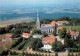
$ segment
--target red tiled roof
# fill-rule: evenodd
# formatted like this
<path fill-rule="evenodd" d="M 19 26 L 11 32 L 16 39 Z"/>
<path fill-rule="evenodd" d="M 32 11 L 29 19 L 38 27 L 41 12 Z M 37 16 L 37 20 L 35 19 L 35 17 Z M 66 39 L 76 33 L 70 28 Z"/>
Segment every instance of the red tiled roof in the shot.
<path fill-rule="evenodd" d="M 57 38 L 54 36 L 50 36 L 50 38 Z"/>
<path fill-rule="evenodd" d="M 23 33 L 21 34 L 27 36 L 32 35 L 28 33 Z"/>
<path fill-rule="evenodd" d="M 11 34 L 7 34 L 4 36 L 8 37 L 12 37 L 12 35 Z"/>
<path fill-rule="evenodd" d="M 75 35 L 80 32 L 75 31 L 71 31 L 70 33 L 71 35 Z"/>
<path fill-rule="evenodd" d="M 52 24 L 41 24 L 41 26 L 46 26 L 44 25 L 50 26 Z"/>
<path fill-rule="evenodd" d="M 53 21 L 49 24 L 41 24 L 41 26 L 46 26 L 44 25 L 51 26 L 55 26 L 56 22 L 54 21 Z"/>
<path fill-rule="evenodd" d="M 44 44 L 48 42 L 51 44 L 56 41 L 54 40 L 47 40 L 47 42 L 46 40 Z"/>
<path fill-rule="evenodd" d="M 64 28 L 62 27 L 58 27 L 57 30 L 60 30 L 58 29 L 62 30 Z"/>
<path fill-rule="evenodd" d="M 55 26 L 56 22 L 54 21 L 52 21 L 51 24 L 51 26 Z"/>
<path fill-rule="evenodd" d="M 54 42 L 55 42 L 55 38 L 57 38 L 55 36 L 51 36 L 49 37 L 45 37 L 41 39 L 44 41 L 45 41 L 44 44 L 48 42 L 51 44 Z"/>

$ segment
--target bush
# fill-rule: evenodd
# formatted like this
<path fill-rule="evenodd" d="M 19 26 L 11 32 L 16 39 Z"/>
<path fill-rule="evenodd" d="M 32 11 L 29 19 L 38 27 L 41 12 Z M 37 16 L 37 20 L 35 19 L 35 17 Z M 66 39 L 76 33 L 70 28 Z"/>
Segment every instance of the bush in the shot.
<path fill-rule="evenodd" d="M 10 55 L 18 55 L 18 52 L 17 54 L 14 50 L 14 52 L 10 51 Z"/>
<path fill-rule="evenodd" d="M 42 33 L 44 37 L 48 36 L 49 35 L 45 32 Z"/>
<path fill-rule="evenodd" d="M 3 50 L 1 54 L 1 56 L 5 56 L 9 54 L 9 50 Z"/>
<path fill-rule="evenodd" d="M 55 53 L 55 56 L 58 56 L 58 53 Z"/>
<path fill-rule="evenodd" d="M 35 29 L 33 31 L 32 29 L 32 34 L 41 34 L 41 30 Z"/>
<path fill-rule="evenodd" d="M 68 52 L 68 56 L 70 56 L 70 52 Z"/>
<path fill-rule="evenodd" d="M 80 53 L 77 55 L 80 56 Z"/>
<path fill-rule="evenodd" d="M 80 52 L 80 50 L 76 48 L 69 48 L 69 50 L 68 48 L 69 52 Z"/>
<path fill-rule="evenodd" d="M 74 56 L 72 52 L 71 56 Z"/>

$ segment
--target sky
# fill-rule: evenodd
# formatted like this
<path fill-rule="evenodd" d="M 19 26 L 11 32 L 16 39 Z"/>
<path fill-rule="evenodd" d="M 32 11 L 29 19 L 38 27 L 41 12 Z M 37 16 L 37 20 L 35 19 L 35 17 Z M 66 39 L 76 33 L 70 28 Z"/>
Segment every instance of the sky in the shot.
<path fill-rule="evenodd" d="M 78 4 L 80 5 L 80 0 L 0 0 L 0 4 L 2 4 L 0 6 L 10 6 L 23 5 L 34 6 L 32 5 L 36 6 L 40 6 L 53 5 L 62 5 L 66 4 L 64 5 L 69 4 L 75 5 Z"/>

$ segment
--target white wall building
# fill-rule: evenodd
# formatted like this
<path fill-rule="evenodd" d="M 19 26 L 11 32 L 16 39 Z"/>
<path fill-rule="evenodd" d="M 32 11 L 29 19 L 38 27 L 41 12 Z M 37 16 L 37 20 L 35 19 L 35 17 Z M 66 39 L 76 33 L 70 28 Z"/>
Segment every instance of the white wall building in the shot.
<path fill-rule="evenodd" d="M 27 38 L 31 37 L 31 34 L 27 33 L 22 33 L 22 35 L 21 36 L 25 38 Z"/>
<path fill-rule="evenodd" d="M 42 35 L 34 34 L 36 35 L 32 35 L 34 39 L 35 38 L 42 38 L 44 36 Z"/>
<path fill-rule="evenodd" d="M 58 25 L 69 24 L 69 22 L 67 21 L 57 21 L 56 24 Z"/>
<path fill-rule="evenodd" d="M 42 48 L 42 49 L 47 51 L 51 51 L 52 47 L 52 45 L 48 42 L 45 44 L 44 45 Z"/>
<path fill-rule="evenodd" d="M 53 51 L 51 50 L 52 48 L 52 43 L 55 42 L 56 37 L 54 36 L 49 36 L 51 37 L 46 37 L 42 38 L 43 45 L 42 49 L 48 51 Z"/>

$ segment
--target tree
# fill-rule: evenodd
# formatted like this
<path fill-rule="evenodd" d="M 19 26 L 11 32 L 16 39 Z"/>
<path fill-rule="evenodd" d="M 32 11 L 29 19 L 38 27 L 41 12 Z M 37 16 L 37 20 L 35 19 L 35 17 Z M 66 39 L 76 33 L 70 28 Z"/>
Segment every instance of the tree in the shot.
<path fill-rule="evenodd" d="M 6 33 L 10 33 L 8 32 L 14 27 L 11 25 L 9 25 L 6 27 L 5 28 Z"/>
<path fill-rule="evenodd" d="M 80 53 L 77 55 L 80 56 Z"/>
<path fill-rule="evenodd" d="M 52 43 L 52 50 L 56 51 L 54 52 L 64 51 L 64 47 L 60 41 L 56 41 Z"/>
<path fill-rule="evenodd" d="M 27 28 L 22 28 L 21 32 L 28 33 L 29 32 Z"/>
<path fill-rule="evenodd" d="M 41 31 L 37 29 L 33 29 L 35 30 L 32 30 L 32 34 L 41 34 Z"/>
<path fill-rule="evenodd" d="M 1 54 L 3 56 L 7 56 L 9 54 L 9 50 L 3 50 Z"/>
<path fill-rule="evenodd" d="M 28 53 L 26 51 L 25 55 L 28 56 Z"/>
<path fill-rule="evenodd" d="M 42 33 L 44 37 L 48 36 L 49 35 L 45 32 Z"/>
<path fill-rule="evenodd" d="M 71 19 L 68 17 L 61 17 L 59 20 L 65 21 L 63 20 L 68 21 Z"/>
<path fill-rule="evenodd" d="M 39 56 L 41 56 L 40 52 L 38 55 Z"/>
<path fill-rule="evenodd" d="M 65 28 L 61 30 L 59 30 L 59 35 L 61 38 L 65 38 L 66 34 L 66 29 Z"/>
<path fill-rule="evenodd" d="M 15 35 L 21 34 L 21 29 L 13 29 L 15 30 L 11 30 L 10 32 Z"/>
<path fill-rule="evenodd" d="M 55 56 L 58 56 L 58 53 L 55 53 Z"/>
<path fill-rule="evenodd" d="M 71 47 L 73 47 L 75 45 L 73 40 L 69 38 L 70 37 L 66 34 L 65 38 L 64 39 L 64 45 L 66 48 Z"/>
<path fill-rule="evenodd" d="M 68 56 L 70 56 L 70 52 L 68 52 Z"/>
<path fill-rule="evenodd" d="M 35 52 L 35 56 L 38 56 L 37 52 L 36 54 Z"/>
<path fill-rule="evenodd" d="M 0 30 L 0 34 L 6 33 L 5 28 L 1 27 Z"/>
<path fill-rule="evenodd" d="M 54 30 L 53 33 L 54 36 L 58 35 L 56 34 L 56 30 Z"/>
<path fill-rule="evenodd" d="M 37 50 L 41 47 L 43 46 L 42 41 L 42 40 L 38 38 L 34 38 L 36 39 L 33 39 L 33 41 L 31 45 L 31 47 L 33 50 Z"/>
<path fill-rule="evenodd" d="M 51 23 L 52 20 L 55 20 L 53 19 L 43 19 L 42 21 L 41 19 L 41 24 L 46 24 Z"/>
<path fill-rule="evenodd" d="M 71 55 L 72 56 L 74 56 L 73 52 Z"/>
<path fill-rule="evenodd" d="M 41 55 L 44 56 L 44 54 Z"/>
<path fill-rule="evenodd" d="M 50 53 L 49 56 L 51 56 Z"/>

